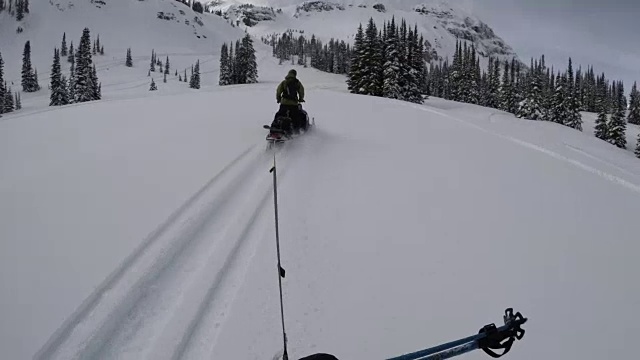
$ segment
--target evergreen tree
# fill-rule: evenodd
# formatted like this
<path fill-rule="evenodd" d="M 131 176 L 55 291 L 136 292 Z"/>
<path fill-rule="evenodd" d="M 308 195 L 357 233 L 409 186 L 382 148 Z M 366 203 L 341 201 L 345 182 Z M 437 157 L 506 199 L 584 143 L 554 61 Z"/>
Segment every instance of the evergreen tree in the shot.
<path fill-rule="evenodd" d="M 62 41 L 61 50 L 60 56 L 68 56 L 68 50 L 66 40 L 66 33 L 67 32 L 63 33 L 63 37 Z"/>
<path fill-rule="evenodd" d="M 5 0 L 0 0 L 0 13 L 2 13 L 5 9 L 6 7 Z M 1 105 L 0 108 L 0 114 L 2 110 L 2 109 Z M 0 99 L 1 102 L 4 99 Z M 1 86 L 2 86 L 1 82 L 0 85 Z"/>
<path fill-rule="evenodd" d="M 152 82 L 151 82 L 149 91 L 156 91 L 157 89 L 156 83 L 154 81 L 152 77 Z"/>
<path fill-rule="evenodd" d="M 500 90 L 500 64 L 498 59 L 490 58 L 489 60 L 488 83 L 487 102 L 486 106 L 493 108 L 500 108 L 499 102 Z"/>
<path fill-rule="evenodd" d="M 187 72 L 185 68 L 183 79 L 184 82 L 187 82 Z"/>
<path fill-rule="evenodd" d="M 608 141 L 616 146 L 620 148 L 626 148 L 626 124 L 625 115 L 624 92 L 624 88 L 622 82 L 620 82 L 614 85 L 615 92 L 617 96 L 614 105 L 613 112 L 609 122 L 607 125 L 608 131 Z"/>
<path fill-rule="evenodd" d="M 219 85 L 223 86 L 231 84 L 231 71 L 229 59 L 228 49 L 228 45 L 224 42 L 221 48 L 219 72 Z"/>
<path fill-rule="evenodd" d="M 580 103 L 577 97 L 579 96 L 574 82 L 574 78 L 571 58 L 570 57 L 567 73 L 567 82 L 566 86 L 567 90 L 566 97 L 567 106 L 566 104 L 567 115 L 564 124 L 575 129 L 582 131 L 582 120 L 580 112 Z"/>
<path fill-rule="evenodd" d="M 540 84 L 541 65 L 536 61 L 535 65 L 531 67 L 531 71 L 528 80 L 528 84 L 525 88 L 524 100 L 519 103 L 519 107 L 516 116 L 520 118 L 524 118 L 534 120 L 541 120 L 543 114 L 542 105 L 542 90 Z"/>
<path fill-rule="evenodd" d="M 105 53 L 104 46 L 101 46 L 100 51 L 100 55 L 105 55 Z"/>
<path fill-rule="evenodd" d="M 634 82 L 630 95 L 629 106 L 628 122 L 632 124 L 640 125 L 640 93 L 637 88 L 637 84 Z"/>
<path fill-rule="evenodd" d="M 510 104 L 512 103 L 513 91 L 510 70 L 511 70 L 509 61 L 505 61 L 504 70 L 501 89 L 500 90 L 500 104 L 499 109 L 509 112 L 511 112 Z"/>
<path fill-rule="evenodd" d="M 29 13 L 30 11 L 29 0 L 23 0 L 23 10 L 25 13 Z"/>
<path fill-rule="evenodd" d="M 362 25 L 361 23 L 358 28 L 355 36 L 350 68 L 347 81 L 348 89 L 351 93 L 359 94 L 363 92 L 364 90 L 362 81 L 363 75 L 362 63 L 364 50 L 364 33 Z M 312 58 L 312 66 L 314 66 L 314 58 Z"/>
<path fill-rule="evenodd" d="M 30 41 L 26 41 L 23 54 L 22 77 L 22 86 L 24 92 L 34 92 L 40 89 L 36 80 L 35 74 L 32 67 L 31 60 L 31 50 Z"/>
<path fill-rule="evenodd" d="M 164 73 L 163 76 L 163 82 L 166 83 L 167 83 L 167 73 Z"/>
<path fill-rule="evenodd" d="M 200 69 L 199 60 L 197 60 L 190 80 L 190 88 L 196 89 L 200 89 Z"/>
<path fill-rule="evenodd" d="M 258 78 L 255 50 L 253 46 L 253 41 L 248 33 L 243 38 L 239 46 L 236 47 L 236 82 L 242 84 L 253 83 L 257 83 L 257 76 Z"/>
<path fill-rule="evenodd" d="M 568 92 L 566 88 L 567 78 L 558 74 L 556 81 L 556 86 L 553 99 L 551 115 L 550 121 L 552 121 L 560 124 L 564 124 L 565 120 L 568 116 L 568 112 L 567 105 L 566 96 Z"/>
<path fill-rule="evenodd" d="M 100 86 L 97 74 L 97 70 L 95 64 L 94 64 L 92 68 L 91 76 L 91 80 L 93 96 L 93 100 L 99 100 L 101 99 L 101 95 Z"/>
<path fill-rule="evenodd" d="M 24 18 L 24 12 L 25 14 L 24 7 L 24 0 L 16 0 L 16 18 L 19 22 L 20 21 Z"/>
<path fill-rule="evenodd" d="M 68 100 L 67 96 L 66 85 L 63 81 L 62 77 L 60 61 L 60 51 L 56 48 L 54 51 L 54 57 L 50 79 L 50 86 L 51 90 L 50 99 L 50 106 L 57 106 L 64 105 L 68 104 Z"/>
<path fill-rule="evenodd" d="M 395 25 L 395 21 L 393 18 L 386 30 L 385 54 L 386 60 L 383 66 L 383 91 L 382 96 L 387 98 L 396 99 L 402 99 L 402 93 L 400 85 L 402 73 L 401 75 L 399 48 L 399 42 L 400 40 L 398 30 Z"/>
<path fill-rule="evenodd" d="M 69 103 L 71 103 L 75 102 L 75 72 L 76 74 L 75 67 L 75 61 L 71 64 L 70 71 L 70 76 L 67 89 L 68 89 L 68 95 Z"/>
<path fill-rule="evenodd" d="M 151 72 L 155 72 L 156 60 L 155 52 L 156 51 L 152 50 L 152 54 L 151 58 L 150 69 Z"/>
<path fill-rule="evenodd" d="M 67 59 L 69 63 L 74 63 L 75 61 L 75 52 L 73 44 L 73 41 L 71 41 L 68 54 L 68 58 Z"/>
<path fill-rule="evenodd" d="M 4 100 L 6 91 L 4 77 L 4 62 L 1 53 L 0 54 L 0 113 L 1 115 L 4 111 Z"/>
<path fill-rule="evenodd" d="M 76 53 L 74 83 L 75 102 L 77 103 L 97 100 L 97 78 L 92 61 L 90 30 L 85 28 L 82 35 L 81 40 Z"/>
<path fill-rule="evenodd" d="M 125 65 L 128 67 L 133 67 L 132 56 L 131 48 L 129 48 L 127 49 L 126 60 Z"/>
<path fill-rule="evenodd" d="M 14 98 L 12 93 L 12 89 L 5 83 L 5 88 L 4 109 L 4 113 L 9 113 L 14 111 L 14 106 L 15 106 L 14 102 Z"/>
<path fill-rule="evenodd" d="M 640 158 L 640 134 L 639 134 L 637 139 L 637 143 L 634 154 L 635 152 L 636 157 Z"/>
<path fill-rule="evenodd" d="M 377 28 L 372 18 L 371 17 L 365 31 L 364 46 L 362 68 L 363 94 L 368 95 L 381 96 L 383 91 L 382 77 L 380 75 L 382 71 L 383 60 L 381 56 L 382 50 L 379 41 Z M 398 55 L 401 59 L 405 57 L 400 48 L 398 51 Z"/>
<path fill-rule="evenodd" d="M 165 68 L 164 72 L 167 76 L 169 74 L 170 66 L 169 58 L 167 55 L 165 63 Z"/>

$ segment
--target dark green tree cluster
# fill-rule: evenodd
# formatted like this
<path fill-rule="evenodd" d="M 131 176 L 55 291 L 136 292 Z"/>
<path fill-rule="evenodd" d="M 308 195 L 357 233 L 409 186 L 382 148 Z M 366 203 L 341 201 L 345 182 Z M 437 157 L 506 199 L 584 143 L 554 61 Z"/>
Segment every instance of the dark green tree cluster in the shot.
<path fill-rule="evenodd" d="M 220 60 L 219 85 L 244 84 L 258 83 L 258 70 L 256 58 L 256 54 L 252 39 L 250 35 L 246 34 L 241 40 L 237 40 L 235 44 L 235 53 L 233 43 L 228 44 L 224 43 L 221 48 Z"/>
<path fill-rule="evenodd" d="M 313 35 L 308 39 L 302 34 L 296 37 L 292 31 L 288 31 L 278 37 L 274 36 L 268 41 L 263 41 L 272 46 L 273 56 L 279 59 L 280 64 L 287 62 L 307 67 L 309 66 L 325 72 L 340 74 L 347 74 L 349 70 L 349 66 L 351 59 L 351 51 L 350 46 L 343 41 L 339 41 L 332 38 L 328 43 L 324 44 Z"/>
<path fill-rule="evenodd" d="M 349 91 L 356 94 L 360 94 L 385 97 L 418 103 L 422 103 L 426 92 L 426 54 L 422 35 L 418 35 L 417 26 L 413 29 L 408 28 L 404 18 L 398 26 L 394 18 L 389 22 L 385 22 L 381 31 L 374 22 L 371 18 L 365 30 L 360 24 L 355 37 L 347 83 Z"/>
<path fill-rule="evenodd" d="M 20 21 L 24 19 L 25 15 L 30 12 L 29 0 L 0 0 L 0 13 L 7 11 L 11 16 L 15 16 L 16 20 Z"/>

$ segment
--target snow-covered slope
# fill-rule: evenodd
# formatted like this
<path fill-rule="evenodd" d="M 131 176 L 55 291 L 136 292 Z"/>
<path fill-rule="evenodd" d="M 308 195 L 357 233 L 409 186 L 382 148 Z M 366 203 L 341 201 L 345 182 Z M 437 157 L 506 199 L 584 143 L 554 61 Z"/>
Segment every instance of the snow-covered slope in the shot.
<path fill-rule="evenodd" d="M 187 6 L 174 0 L 115 1 L 63 0 L 31 1 L 31 12 L 19 23 L 6 12 L 0 14 L 0 51 L 5 62 L 5 77 L 16 92 L 21 89 L 20 85 L 23 48 L 27 40 L 31 42 L 32 55 L 31 60 L 38 73 L 42 91 L 31 94 L 23 94 L 24 112 L 33 109 L 48 101 L 49 93 L 46 89 L 49 83 L 49 75 L 53 59 L 54 47 L 60 48 L 64 32 L 68 46 L 72 43 L 77 47 L 84 28 L 90 28 L 92 42 L 99 37 L 106 54 L 94 56 L 93 60 L 97 64 L 98 76 L 102 84 L 103 98 L 126 97 L 137 91 L 148 89 L 151 79 L 147 77 L 152 49 L 156 51 L 158 58 L 164 62 L 169 55 L 171 70 L 167 86 L 158 85 L 161 91 L 187 87 L 185 83 L 179 83 L 175 70 L 182 76 L 199 58 L 203 72 L 202 83 L 217 83 L 218 53 L 223 42 L 234 41 L 242 37 L 243 33 L 215 15 L 196 13 Z M 127 48 L 131 48 L 134 62 L 134 68 L 124 67 Z M 68 75 L 70 64 L 63 60 L 63 72 Z M 162 74 L 152 73 L 156 82 L 162 82 Z M 20 33 L 15 32 L 18 27 L 24 30 Z"/>
<path fill-rule="evenodd" d="M 496 110 L 435 99 L 420 105 L 345 93 L 344 77 L 297 67 L 307 90 L 306 110 L 316 119 L 317 129 L 278 151 L 281 254 L 287 277 L 283 280 L 287 331 L 292 360 L 318 351 L 335 353 L 340 359 L 382 359 L 474 333 L 484 324 L 497 321 L 505 307 L 512 306 L 530 318 L 525 339 L 515 345 L 510 359 L 634 358 L 636 349 L 632 340 L 640 335 L 637 307 L 640 291 L 632 284 L 640 266 L 637 262 L 640 202 L 640 164 L 632 154 L 585 134 L 556 124 L 521 120 Z M 275 110 L 274 88 L 287 69 L 266 55 L 260 62 L 262 84 L 224 87 L 210 86 L 176 95 L 140 91 L 135 99 L 97 102 L 6 116 L 0 123 L 0 295 L 0 348 L 7 359 L 66 359 L 77 358 L 160 359 L 270 359 L 281 347 L 271 185 L 272 153 L 265 148 L 263 124 L 269 122 Z M 606 346 L 602 344 L 602 329 L 607 329 Z"/>
<path fill-rule="evenodd" d="M 517 56 L 512 48 L 501 39 L 489 26 L 463 8 L 450 2 L 439 0 L 407 1 L 379 0 L 321 0 L 303 1 L 255 0 L 251 1 L 235 0 L 214 0 L 209 3 L 211 11 L 218 12 L 231 21 L 245 28 L 251 33 L 259 36 L 280 33 L 290 30 L 312 34 L 324 40 L 331 38 L 352 42 L 359 22 L 365 24 L 371 17 L 379 24 L 394 17 L 398 19 L 405 18 L 410 26 L 417 25 L 419 30 L 442 58 L 454 54 L 456 38 L 465 40 L 475 44 L 480 54 L 484 56 L 494 56 L 503 59 L 509 59 Z"/>

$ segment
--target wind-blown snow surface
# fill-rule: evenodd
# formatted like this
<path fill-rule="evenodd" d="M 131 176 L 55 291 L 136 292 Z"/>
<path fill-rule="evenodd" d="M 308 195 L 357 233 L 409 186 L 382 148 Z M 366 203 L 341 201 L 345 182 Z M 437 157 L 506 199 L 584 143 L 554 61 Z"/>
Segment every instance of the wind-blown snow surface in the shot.
<path fill-rule="evenodd" d="M 341 359 L 382 359 L 472 334 L 487 323 L 500 322 L 505 307 L 513 307 L 529 318 L 525 339 L 514 346 L 509 359 L 634 358 L 633 340 L 640 335 L 638 308 L 640 293 L 636 283 L 639 224 L 640 164 L 631 152 L 618 149 L 591 136 L 556 124 L 521 120 L 495 110 L 436 99 L 420 105 L 345 93 L 344 77 L 297 68 L 307 90 L 306 108 L 318 123 L 314 131 L 277 150 L 279 200 L 285 312 L 291 359 L 315 352 L 332 352 Z M 274 87 L 288 69 L 266 59 L 260 63 L 261 84 L 223 87 L 210 86 L 176 95 L 149 93 L 135 99 L 105 101 L 5 116 L 0 123 L 0 294 L 0 347 L 4 359 L 116 358 L 121 359 L 269 359 L 281 349 L 281 342 L 271 184 L 272 150 L 265 149 L 263 124 L 269 123 L 275 110 Z"/>

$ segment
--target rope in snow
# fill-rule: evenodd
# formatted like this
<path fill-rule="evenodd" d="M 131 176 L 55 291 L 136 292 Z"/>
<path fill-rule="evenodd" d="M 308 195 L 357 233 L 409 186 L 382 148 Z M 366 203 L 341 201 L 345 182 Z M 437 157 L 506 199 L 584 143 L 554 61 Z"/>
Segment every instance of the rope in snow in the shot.
<path fill-rule="evenodd" d="M 277 251 L 278 269 L 278 274 L 280 297 L 280 304 L 282 327 L 284 348 L 283 351 L 283 360 L 288 360 L 287 343 L 287 338 L 285 329 L 284 314 L 283 298 L 282 291 L 282 280 L 285 276 L 285 271 L 281 265 L 280 253 L 279 232 L 278 210 L 277 195 L 277 181 L 276 160 L 274 152 L 273 166 L 270 171 L 273 175 L 274 198 L 275 220 L 276 244 Z"/>

